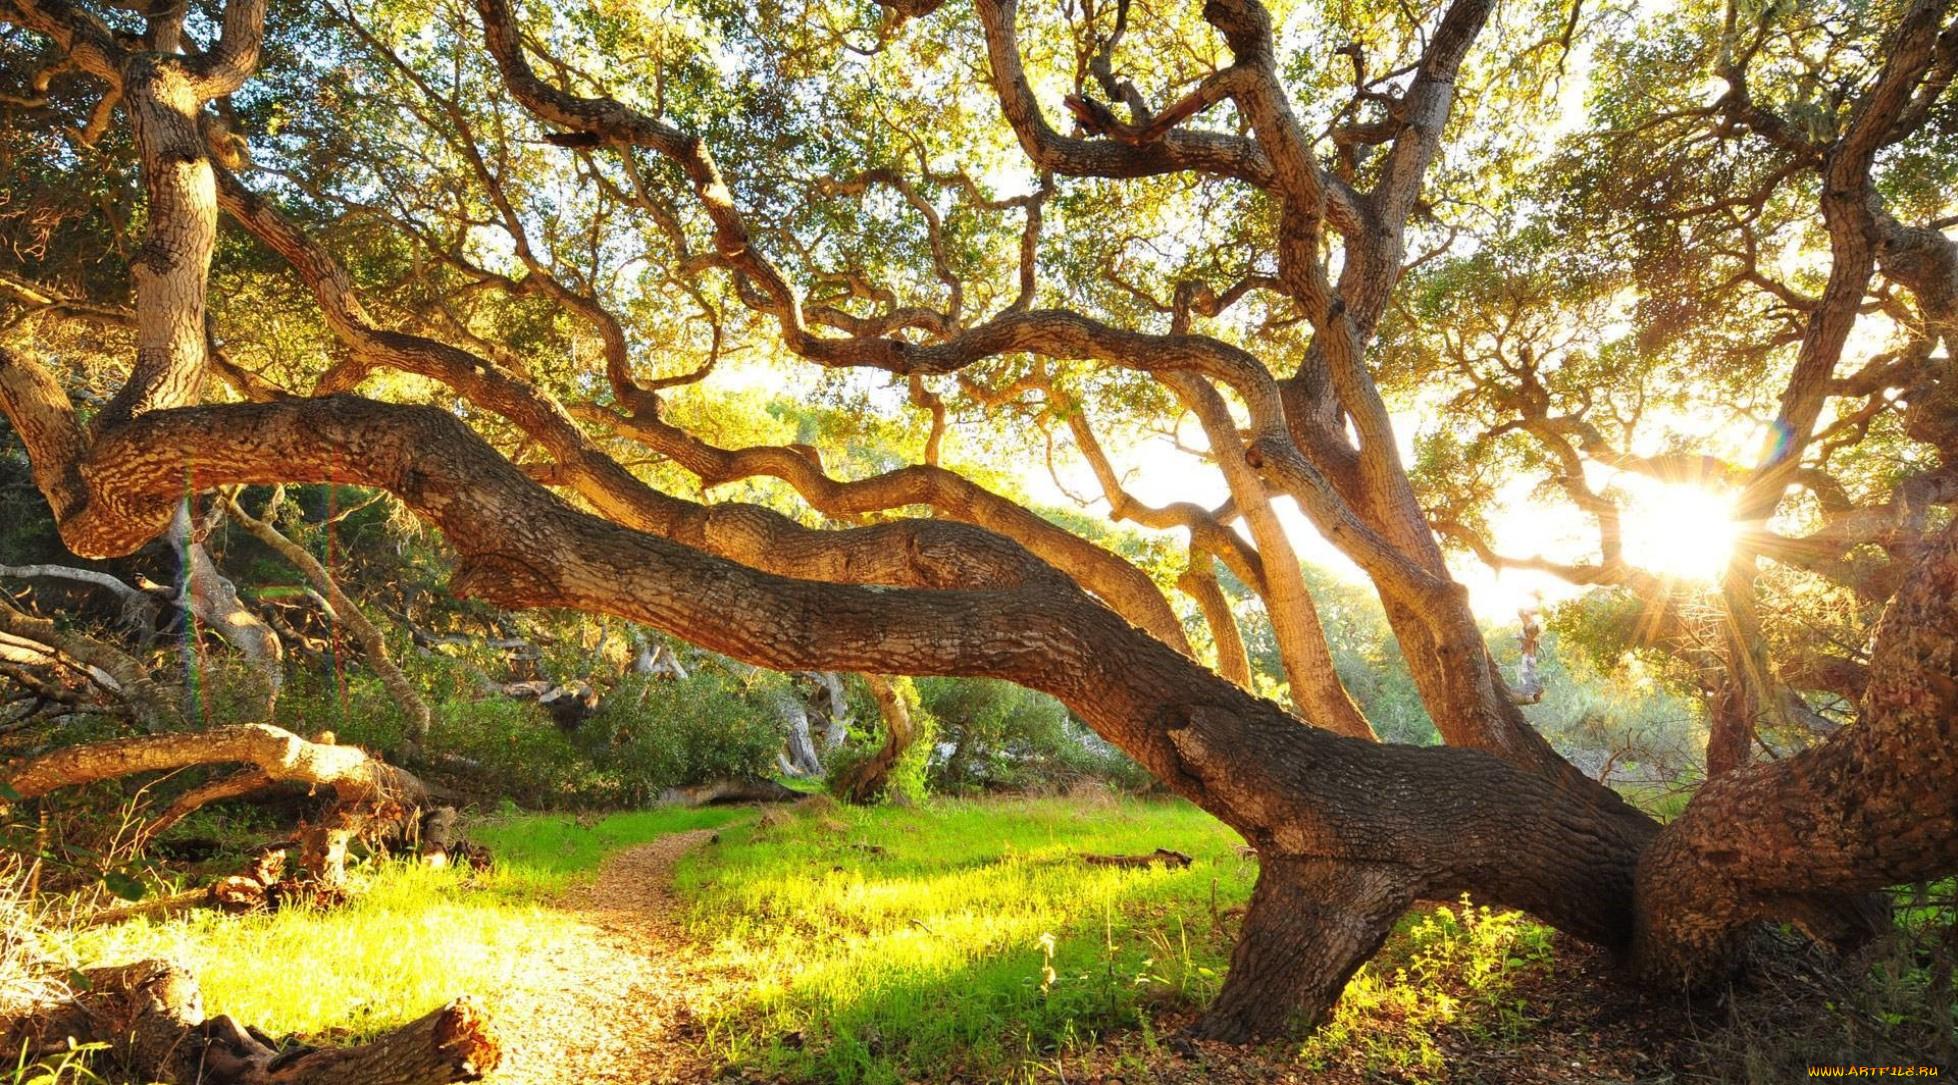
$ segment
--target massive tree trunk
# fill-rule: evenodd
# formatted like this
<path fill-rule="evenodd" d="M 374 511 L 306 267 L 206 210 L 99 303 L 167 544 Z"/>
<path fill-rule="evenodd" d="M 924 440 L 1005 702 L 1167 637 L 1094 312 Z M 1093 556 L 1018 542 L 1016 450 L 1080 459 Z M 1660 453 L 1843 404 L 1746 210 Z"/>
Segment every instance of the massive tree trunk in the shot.
<path fill-rule="evenodd" d="M 1790 917 L 1827 941 L 1854 943 L 1870 934 L 1870 918 L 1862 901 L 1846 896 L 1789 909 L 1790 898 L 1853 893 L 1943 876 L 1958 864 L 1958 700 L 1958 527 L 1948 527 L 1933 541 L 1882 619 L 1857 722 L 1800 756 L 1733 770 L 1709 782 L 1642 860 L 1639 875 L 1639 960 L 1652 974 L 1691 981 L 1716 977 L 1739 930 L 1758 919 Z"/>
<path fill-rule="evenodd" d="M 1309 727 L 1144 634 L 1061 579 L 1028 586 L 921 592 L 785 580 L 578 512 L 544 491 L 444 411 L 337 398 L 152 412 L 101 435 L 85 474 L 130 513 L 118 526 L 94 518 L 69 544 L 90 553 L 132 546 L 169 519 L 182 455 L 194 454 L 209 485 L 323 477 L 388 488 L 429 518 L 461 549 L 455 590 L 509 607 L 568 606 L 611 614 L 690 636 L 709 648 L 776 669 L 983 675 L 1016 681 L 1060 698 L 1174 788 L 1226 820 L 1271 859 L 1311 856 L 1403 867 L 1410 893 L 1447 897 L 1469 889 L 1488 900 L 1524 907 L 1587 938 L 1613 945 L 1629 943 L 1631 878 L 1638 854 L 1656 827 L 1605 790 L 1567 788 L 1472 751 L 1377 746 Z M 1256 992 L 1315 1014 L 1325 1007 L 1305 1004 L 1337 986 L 1315 983 Z"/>
<path fill-rule="evenodd" d="M 454 591 L 505 607 L 570 607 L 644 623 L 757 665 L 796 670 L 999 677 L 1056 696 L 1172 788 L 1225 821 L 1257 848 L 1264 867 L 1232 972 L 1201 1031 L 1237 1040 L 1321 1017 L 1409 900 L 1467 893 L 1529 911 L 1582 939 L 1633 952 L 1656 977 L 1695 981 L 1735 927 L 1757 917 L 1796 917 L 1833 938 L 1854 930 L 1858 908 L 1833 890 L 1953 869 L 1953 593 L 1952 535 L 1885 625 L 1860 724 L 1803 756 L 1725 776 L 1667 832 L 1558 758 L 1518 713 L 1422 518 L 1361 355 L 1404 258 L 1401 235 L 1440 137 L 1463 56 L 1491 10 L 1486 0 L 1451 2 L 1402 98 L 1403 128 L 1381 160 L 1377 189 L 1363 195 L 1321 168 L 1279 81 L 1270 15 L 1253 0 L 1212 0 L 1203 13 L 1229 41 L 1236 63 L 1200 90 L 1194 108 L 1232 97 L 1251 135 L 1158 131 L 1132 144 L 1061 137 L 1045 124 L 1018 61 L 1011 0 L 978 0 L 998 94 L 1021 143 L 1041 168 L 1126 177 L 1187 168 L 1224 173 L 1270 189 L 1279 209 L 1279 280 L 1316 332 L 1304 379 L 1323 381 L 1336 410 L 1290 412 L 1268 368 L 1241 349 L 1188 331 L 1143 335 L 1071 312 L 1014 306 L 987 323 L 927 344 L 881 335 L 820 336 L 792 283 L 764 256 L 702 140 L 612 100 L 578 98 L 537 78 L 503 0 L 477 0 L 488 46 L 517 100 L 579 144 L 653 149 L 683 172 L 713 230 L 714 257 L 795 353 L 824 365 L 877 367 L 907 376 L 951 372 L 979 358 L 1026 350 L 1147 370 L 1199 397 L 1224 382 L 1246 403 L 1250 432 L 1219 423 L 1212 438 L 1243 496 L 1286 491 L 1375 578 L 1425 698 L 1454 748 L 1388 747 L 1315 727 L 1208 670 L 1086 593 L 1074 579 L 1009 540 L 960 523 L 902 521 L 820 532 L 754 506 L 699 507 L 654 490 L 598 449 L 548 393 L 464 351 L 369 325 L 341 268 L 268 206 L 171 135 L 249 72 L 262 5 L 231 0 L 221 42 L 207 53 L 129 52 L 104 28 L 55 5 L 13 0 L 84 68 L 135 96 L 155 251 L 137 280 L 143 345 L 131 383 L 88 432 L 46 372 L 0 350 L 0 404 L 26 441 L 65 542 L 84 556 L 125 555 L 163 531 L 188 490 L 297 480 L 383 487 L 439 528 L 458 552 Z M 213 183 L 233 215 L 302 271 L 354 362 L 326 391 L 379 364 L 425 374 L 517 424 L 600 516 L 555 497 L 446 411 L 338 396 L 192 407 L 202 374 L 202 277 L 214 228 Z M 386 794 L 377 772 L 253 729 L 239 729 L 241 758 L 269 770 L 300 758 L 337 789 Z M 134 768 L 208 761 L 207 735 L 118 752 Z M 1304 665 L 1313 721 L 1361 735 L 1357 713 Z M 1353 242 L 1336 290 L 1328 278 L 1323 231 L 1329 223 Z M 23 794 L 89 773 L 28 765 L 12 785 Z M 1284 589 L 1289 620 L 1305 645 L 1304 596 Z M 1913 800 L 1936 816 L 1911 824 Z M 318 844 L 329 862 L 337 825 Z"/>
<path fill-rule="evenodd" d="M 72 548 L 101 555 L 128 550 L 167 523 L 178 497 L 181 457 L 193 457 L 207 485 L 334 479 L 387 488 L 434 522 L 460 549 L 456 591 L 508 607 L 569 606 L 626 618 L 689 636 L 707 647 L 776 669 L 983 675 L 1012 680 L 1057 696 L 1172 787 L 1240 830 L 1270 862 L 1307 859 L 1395 868 L 1404 894 L 1447 897 L 1468 890 L 1491 902 L 1522 907 L 1581 937 L 1620 948 L 1633 942 L 1632 879 L 1639 857 L 1658 828 L 1605 790 L 1520 771 L 1476 751 L 1379 746 L 1312 729 L 1147 636 L 1061 579 L 1030 586 L 919 592 L 782 579 L 578 512 L 544 491 L 443 411 L 338 397 L 154 412 L 101 433 L 81 474 L 115 498 L 122 520 L 94 517 L 65 524 Z M 1276 1001 L 1312 1017 L 1337 987 L 1323 963 L 1284 969 L 1275 964 L 1230 983 L 1233 1007 Z M 1323 905 L 1371 916 L 1378 878 L 1328 886 L 1343 898 Z M 1338 939 L 1346 969 L 1365 957 L 1369 937 Z M 1925 778 L 1949 785 L 1948 758 Z M 1331 952 L 1320 939 L 1305 939 L 1309 956 Z M 1666 961 L 1663 937 L 1647 957 Z"/>
<path fill-rule="evenodd" d="M 1329 1013 L 1351 975 L 1377 951 L 1412 900 L 1413 880 L 1395 866 L 1277 857 L 1264 860 L 1223 990 L 1194 1030 L 1206 1038 L 1240 1043 L 1319 1024 Z"/>

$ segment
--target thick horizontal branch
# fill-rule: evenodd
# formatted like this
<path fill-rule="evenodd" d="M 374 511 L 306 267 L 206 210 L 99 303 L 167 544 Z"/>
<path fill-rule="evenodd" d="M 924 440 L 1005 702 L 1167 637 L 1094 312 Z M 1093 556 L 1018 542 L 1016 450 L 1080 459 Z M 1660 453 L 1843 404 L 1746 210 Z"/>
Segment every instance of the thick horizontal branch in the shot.
<path fill-rule="evenodd" d="M 1308 854 L 1405 864 L 1422 885 L 1444 895 L 1468 889 L 1535 912 L 1586 938 L 1616 944 L 1629 937 L 1628 886 L 1634 857 L 1655 827 L 1602 788 L 1573 789 L 1475 751 L 1376 746 L 1321 732 L 1219 678 L 1065 584 L 984 591 L 885 589 L 782 578 L 614 524 L 572 508 L 538 486 L 445 411 L 333 398 L 156 411 L 103 433 L 83 474 L 131 516 L 127 530 L 77 542 L 86 548 L 134 547 L 181 497 L 187 469 L 194 487 L 333 480 L 386 488 L 439 527 L 460 551 L 454 590 L 510 607 L 566 606 L 643 622 L 744 660 L 776 669 L 999 677 L 1054 695 L 1181 792 L 1201 802 L 1274 854 Z M 1523 848 L 1507 830 L 1480 846 L 1463 840 L 1462 826 L 1505 824 L 1520 801 L 1534 812 L 1517 830 L 1551 837 Z"/>
<path fill-rule="evenodd" d="M 718 448 L 655 416 L 624 416 L 597 409 L 573 413 L 598 420 L 684 466 L 710 487 L 760 475 L 785 480 L 814 508 L 830 516 L 846 518 L 914 505 L 928 506 L 940 515 L 987 529 L 1012 539 L 1067 574 L 1118 612 L 1173 647 L 1188 650 L 1181 624 L 1154 582 L 1131 563 L 950 470 L 928 464 L 911 466 L 864 479 L 843 482 L 827 475 L 815 461 L 792 448 L 763 446 L 733 450 Z"/>
<path fill-rule="evenodd" d="M 424 788 L 413 776 L 373 758 L 357 747 L 314 743 L 272 725 L 252 724 L 218 728 L 202 732 L 178 732 L 70 746 L 10 768 L 8 783 L 21 799 L 37 798 L 59 788 L 77 786 L 140 773 L 172 771 L 192 766 L 234 763 L 254 766 L 271 780 L 331 788 L 343 804 L 393 803 L 408 806 L 420 803 Z"/>

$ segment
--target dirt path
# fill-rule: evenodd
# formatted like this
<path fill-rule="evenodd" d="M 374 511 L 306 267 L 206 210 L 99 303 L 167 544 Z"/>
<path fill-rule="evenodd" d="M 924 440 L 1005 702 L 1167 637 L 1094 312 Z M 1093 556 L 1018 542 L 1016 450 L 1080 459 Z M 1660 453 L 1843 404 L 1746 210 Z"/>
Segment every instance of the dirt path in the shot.
<path fill-rule="evenodd" d="M 569 920 L 564 936 L 545 948 L 497 1002 L 498 1019 L 504 1041 L 504 1069 L 487 1079 L 495 1085 L 644 1085 L 706 1082 L 713 1067 L 693 1052 L 699 1034 L 689 1000 L 708 986 L 697 953 L 683 930 L 681 908 L 671 890 L 673 861 L 714 834 L 710 829 L 673 834 L 622 851 L 609 858 L 596 882 L 573 891 L 560 902 Z"/>

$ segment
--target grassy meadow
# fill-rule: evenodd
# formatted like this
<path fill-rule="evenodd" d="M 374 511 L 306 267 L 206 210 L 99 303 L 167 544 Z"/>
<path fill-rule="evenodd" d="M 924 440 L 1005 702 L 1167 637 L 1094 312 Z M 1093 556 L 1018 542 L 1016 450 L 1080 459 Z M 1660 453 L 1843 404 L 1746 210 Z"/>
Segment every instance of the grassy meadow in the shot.
<path fill-rule="evenodd" d="M 912 809 L 815 807 L 769 824 L 746 822 L 682 861 L 676 882 L 694 905 L 693 929 L 743 987 L 709 1021 L 709 1041 L 721 1059 L 799 1080 L 887 1085 L 917 1080 L 1055 1081 L 1067 1078 L 1061 1063 L 1115 1028 L 1141 1033 L 1141 1054 L 1153 1054 L 1159 1020 L 1182 1020 L 1208 1002 L 1220 983 L 1257 870 L 1236 833 L 1189 804 L 1154 801 L 1029 799 L 939 803 Z M 1355 978 L 1333 1021 L 1293 1053 L 1306 1068 L 1340 1065 L 1419 1076 L 1441 1072 L 1440 1029 L 1461 1027 L 1490 1036 L 1524 1027 L 1527 1015 L 1509 995 L 1516 978 L 1549 962 L 1549 930 L 1516 915 L 1463 904 L 1412 911 L 1382 955 Z M 1141 854 L 1158 848 L 1182 851 L 1195 861 L 1186 869 L 1131 869 L 1083 864 L 1081 853 Z"/>
<path fill-rule="evenodd" d="M 406 1022 L 466 991 L 493 999 L 536 955 L 549 954 L 562 929 L 562 917 L 549 903 L 576 879 L 593 876 L 605 856 L 616 849 L 665 833 L 724 824 L 744 814 L 724 807 L 622 813 L 582 823 L 567 814 L 500 818 L 472 828 L 471 837 L 490 847 L 497 860 L 491 870 L 478 872 L 393 862 L 352 869 L 355 896 L 344 906 L 321 910 L 300 908 L 237 917 L 201 910 L 158 921 L 139 918 L 111 926 L 50 933 L 42 952 L 70 967 L 167 956 L 193 968 L 210 1014 L 226 1013 L 275 1035 L 296 1033 L 352 1040 Z"/>
<path fill-rule="evenodd" d="M 674 831 L 720 826 L 719 838 L 680 860 L 675 884 L 718 987 L 701 1000 L 707 1052 L 717 1061 L 773 1078 L 872 1085 L 919 1080 L 1043 1081 L 1113 1030 L 1140 1039 L 1141 1058 L 1155 1054 L 1157 1025 L 1185 1019 L 1216 992 L 1257 868 L 1233 832 L 1186 803 L 1101 798 L 939 801 L 913 808 L 845 808 L 822 799 L 780 810 L 660 810 L 593 817 L 518 815 L 490 819 L 471 830 L 497 856 L 493 870 L 475 873 L 391 862 L 356 869 L 360 892 L 343 908 L 234 917 L 207 912 L 46 936 L 48 954 L 72 966 L 169 955 L 196 969 L 209 1013 L 229 1013 L 272 1033 L 350 1040 L 411 1019 L 462 991 L 494 999 L 564 936 L 563 914 L 551 902 L 620 848 Z M 1507 995 L 1512 980 L 1548 960 L 1548 931 L 1512 915 L 1459 906 L 1413 912 L 1381 958 L 1355 978 L 1336 1020 L 1287 1056 L 1308 1068 L 1333 1064 L 1419 1076 L 1441 1070 L 1438 1030 L 1465 1027 L 1489 1035 L 1522 1027 L 1527 1017 Z M 1081 853 L 1129 854 L 1176 849 L 1195 859 L 1188 869 L 1131 869 L 1083 864 Z"/>

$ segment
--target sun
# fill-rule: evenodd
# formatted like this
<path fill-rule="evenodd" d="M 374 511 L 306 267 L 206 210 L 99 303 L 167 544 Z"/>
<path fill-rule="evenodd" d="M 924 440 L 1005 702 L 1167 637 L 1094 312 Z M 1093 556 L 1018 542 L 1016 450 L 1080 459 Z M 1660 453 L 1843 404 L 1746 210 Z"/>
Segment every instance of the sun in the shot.
<path fill-rule="evenodd" d="M 1730 496 L 1697 485 L 1648 483 L 1626 478 L 1619 483 L 1629 498 L 1623 509 L 1623 539 L 1626 560 L 1633 565 L 1659 575 L 1680 580 L 1711 582 L 1717 579 L 1728 562 L 1738 534 Z"/>

